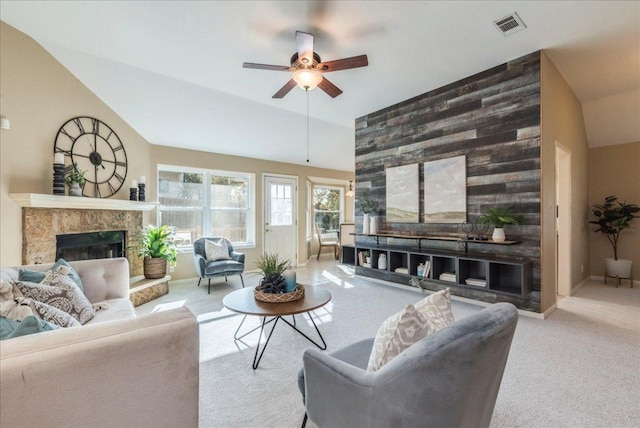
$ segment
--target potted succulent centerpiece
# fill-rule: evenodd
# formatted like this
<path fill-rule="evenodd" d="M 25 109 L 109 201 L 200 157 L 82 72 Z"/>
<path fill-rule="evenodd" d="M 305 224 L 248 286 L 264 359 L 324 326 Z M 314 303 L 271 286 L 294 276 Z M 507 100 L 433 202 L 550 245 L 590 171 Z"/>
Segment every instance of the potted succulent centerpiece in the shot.
<path fill-rule="evenodd" d="M 148 225 L 143 231 L 140 246 L 140 250 L 139 254 L 144 257 L 144 276 L 148 279 L 153 279 L 162 278 L 166 275 L 167 267 L 167 263 L 175 265 L 177 258 L 177 249 L 172 237 L 173 233 L 173 228 L 167 225 L 156 227 L 152 225 Z"/>
<path fill-rule="evenodd" d="M 596 204 L 592 206 L 592 213 L 597 218 L 589 223 L 599 226 L 593 231 L 603 233 L 606 237 L 612 246 L 614 254 L 614 258 L 606 258 L 606 274 L 610 276 L 616 276 L 620 278 L 629 278 L 632 266 L 632 261 L 627 259 L 622 259 L 618 257 L 618 244 L 621 232 L 625 229 L 629 228 L 632 220 L 639 217 L 636 213 L 640 212 L 640 207 L 634 204 L 627 204 L 626 201 L 620 202 L 617 197 L 612 195 L 606 197 L 603 204 Z"/>
<path fill-rule="evenodd" d="M 281 259 L 277 253 L 266 253 L 256 259 L 256 265 L 263 277 L 260 281 L 254 292 L 255 298 L 262 301 L 273 303 L 284 302 L 298 299 L 304 296 L 304 291 L 302 287 L 296 286 L 295 277 L 295 272 L 290 267 L 290 259 Z"/>
<path fill-rule="evenodd" d="M 506 239 L 503 227 L 508 224 L 517 225 L 522 224 L 524 219 L 522 215 L 514 214 L 514 207 L 512 206 L 495 207 L 489 208 L 486 213 L 482 215 L 478 218 L 478 222 L 482 224 L 489 224 L 495 227 L 493 232 L 492 240 L 498 242 L 504 242 Z"/>
<path fill-rule="evenodd" d="M 69 187 L 69 196 L 82 196 L 82 188 L 86 180 L 84 175 L 86 172 L 79 169 L 77 163 L 74 162 L 73 165 L 68 166 L 65 173 L 65 182 Z"/>

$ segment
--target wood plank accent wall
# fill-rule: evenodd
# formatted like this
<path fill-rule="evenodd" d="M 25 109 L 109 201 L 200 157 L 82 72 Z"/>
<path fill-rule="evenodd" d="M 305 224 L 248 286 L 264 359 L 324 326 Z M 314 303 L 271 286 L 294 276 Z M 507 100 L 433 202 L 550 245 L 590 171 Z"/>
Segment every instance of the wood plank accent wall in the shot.
<path fill-rule="evenodd" d="M 474 221 L 490 207 L 514 204 L 516 212 L 525 215 L 524 226 L 506 226 L 507 239 L 522 241 L 521 245 L 505 246 L 475 244 L 469 249 L 476 252 L 512 256 L 523 256 L 534 261 L 533 293 L 519 306 L 539 307 L 540 273 L 540 209 L 541 205 L 540 138 L 540 52 L 538 51 L 357 119 L 355 152 L 356 170 L 356 231 L 362 231 L 362 213 L 358 208 L 363 189 L 368 189 L 372 200 L 377 201 L 381 208 L 378 229 L 404 233 L 441 236 L 446 235 L 464 236 L 460 224 L 386 223 L 384 214 L 386 191 L 385 168 L 416 163 L 420 163 L 420 218 L 423 219 L 423 162 L 464 155 L 467 163 L 467 221 Z M 458 250 L 455 243 L 430 243 L 427 248 Z M 376 242 L 368 238 L 359 238 L 359 242 Z M 407 245 L 389 241 L 390 245 Z"/>

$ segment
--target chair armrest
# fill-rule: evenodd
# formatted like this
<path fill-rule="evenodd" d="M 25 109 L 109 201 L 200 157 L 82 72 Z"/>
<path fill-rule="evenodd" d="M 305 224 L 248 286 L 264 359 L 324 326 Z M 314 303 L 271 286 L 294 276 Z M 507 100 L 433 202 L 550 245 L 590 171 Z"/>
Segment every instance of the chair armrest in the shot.
<path fill-rule="evenodd" d="M 44 420 L 50 426 L 85 427 L 142 426 L 198 427 L 199 353 L 199 328 L 195 316 L 185 307 L 141 317 L 50 331 L 3 341 L 0 357 L 1 400 L 0 417 L 3 426 L 41 426 Z"/>
<path fill-rule="evenodd" d="M 206 260 L 202 255 L 194 253 L 194 261 L 196 273 L 201 277 L 204 277 L 204 272 L 206 264 Z"/>
<path fill-rule="evenodd" d="M 230 255 L 233 260 L 244 264 L 245 260 L 245 254 L 234 251 L 230 253 Z"/>

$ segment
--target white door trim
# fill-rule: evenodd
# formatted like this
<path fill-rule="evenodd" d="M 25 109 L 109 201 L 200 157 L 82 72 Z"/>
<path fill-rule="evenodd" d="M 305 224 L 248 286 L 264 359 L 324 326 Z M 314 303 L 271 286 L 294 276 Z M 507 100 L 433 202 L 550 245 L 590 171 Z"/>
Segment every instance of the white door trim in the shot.
<path fill-rule="evenodd" d="M 563 296 L 570 296 L 572 287 L 572 247 L 571 243 L 572 231 L 572 205 L 571 201 L 572 197 L 571 186 L 572 177 L 571 162 L 571 150 L 557 141 L 555 143 L 555 153 L 556 163 L 555 174 L 556 196 L 556 206 L 559 211 L 555 221 L 556 241 L 556 295 Z"/>

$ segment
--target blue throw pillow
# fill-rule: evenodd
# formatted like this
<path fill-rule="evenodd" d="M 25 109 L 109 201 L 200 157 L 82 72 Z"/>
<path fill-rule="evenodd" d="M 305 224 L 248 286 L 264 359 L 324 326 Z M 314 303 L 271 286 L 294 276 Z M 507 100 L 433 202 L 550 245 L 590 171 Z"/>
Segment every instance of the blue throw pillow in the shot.
<path fill-rule="evenodd" d="M 8 339 L 36 333 L 46 331 L 54 330 L 60 328 L 59 326 L 49 323 L 32 315 L 27 317 L 26 317 L 21 321 L 14 320 L 0 315 L 0 340 Z"/>
<path fill-rule="evenodd" d="M 44 278 L 46 274 L 46 271 L 36 271 L 21 269 L 19 271 L 18 281 L 22 281 L 36 283 L 40 283 Z M 69 268 L 70 272 L 68 275 L 78 286 L 84 294 L 83 284 L 79 276 L 75 270 L 63 259 L 59 259 L 48 271 L 54 270 L 59 266 L 65 266 Z"/>

